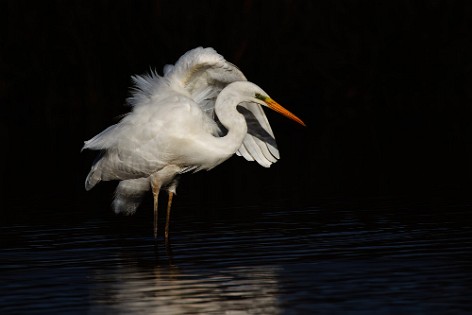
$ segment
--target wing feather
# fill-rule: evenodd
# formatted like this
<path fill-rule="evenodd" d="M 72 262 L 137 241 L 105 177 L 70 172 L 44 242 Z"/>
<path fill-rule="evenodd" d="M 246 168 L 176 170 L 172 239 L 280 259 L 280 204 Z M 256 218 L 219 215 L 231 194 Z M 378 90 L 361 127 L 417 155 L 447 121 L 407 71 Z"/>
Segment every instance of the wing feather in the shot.
<path fill-rule="evenodd" d="M 234 65 L 227 61 L 212 48 L 203 48 L 199 47 L 186 53 L 180 58 L 172 69 L 168 71 L 165 77 L 173 84 L 181 86 L 197 102 L 204 112 L 214 119 L 214 109 L 217 96 L 229 83 L 236 81 L 248 81 L 243 73 Z M 248 125 L 248 134 L 245 138 L 241 147 L 237 153 L 248 161 L 252 161 L 256 160 L 262 166 L 267 167 L 276 162 L 279 158 L 279 154 L 272 129 L 262 108 L 259 104 L 246 102 L 240 105 L 247 110 L 245 115 Z"/>
<path fill-rule="evenodd" d="M 238 156 L 242 156 L 243 157 L 248 161 L 254 161 L 254 159 L 251 154 L 250 154 L 246 148 L 246 146 L 243 141 L 243 143 L 239 149 L 236 153 Z"/>
<path fill-rule="evenodd" d="M 248 153 L 253 157 L 262 155 L 261 160 L 255 160 L 262 166 L 269 165 L 276 162 L 280 157 L 274 135 L 267 118 L 262 108 L 259 104 L 246 102 L 240 105 L 239 110 L 245 117 L 248 127 L 248 133 L 243 142 Z"/>

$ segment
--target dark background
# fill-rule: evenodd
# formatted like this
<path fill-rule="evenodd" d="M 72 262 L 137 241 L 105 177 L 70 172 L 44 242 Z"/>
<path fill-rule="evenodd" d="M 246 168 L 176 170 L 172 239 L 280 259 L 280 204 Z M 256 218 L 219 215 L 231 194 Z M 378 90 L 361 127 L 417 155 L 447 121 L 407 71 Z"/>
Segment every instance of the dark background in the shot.
<path fill-rule="evenodd" d="M 273 113 L 267 113 L 277 137 L 282 159 L 268 170 L 235 157 L 211 171 L 184 177 L 179 188 L 178 204 L 193 204 L 201 208 L 264 204 L 274 202 L 293 205 L 315 205 L 328 200 L 370 200 L 374 199 L 443 200 L 467 199 L 472 185 L 471 103 L 472 99 L 472 5 L 467 1 L 160 1 L 15 1 L 0 2 L 0 42 L 1 166 L 2 217 L 48 209 L 52 211 L 108 211 L 115 183 L 102 183 L 87 194 L 82 186 L 96 152 L 80 152 L 83 142 L 117 121 L 129 109 L 123 104 L 129 94 L 130 76 L 156 69 L 160 72 L 164 64 L 173 63 L 186 51 L 198 46 L 213 47 L 280 103 L 302 118 L 309 127 L 304 128 Z"/>

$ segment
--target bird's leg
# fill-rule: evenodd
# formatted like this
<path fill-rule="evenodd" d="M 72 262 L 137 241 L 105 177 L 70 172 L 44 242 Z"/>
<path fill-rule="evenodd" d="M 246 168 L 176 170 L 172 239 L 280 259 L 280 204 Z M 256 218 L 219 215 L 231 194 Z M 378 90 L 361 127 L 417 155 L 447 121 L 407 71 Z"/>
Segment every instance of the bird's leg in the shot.
<path fill-rule="evenodd" d="M 165 239 L 168 240 L 169 232 L 170 216 L 171 206 L 174 193 L 170 191 L 169 190 L 168 195 L 167 213 L 166 217 L 165 234 Z"/>
<path fill-rule="evenodd" d="M 158 197 L 160 189 L 160 186 L 158 181 L 156 178 L 152 178 L 151 181 L 152 191 L 154 199 L 154 222 L 153 226 L 154 238 L 157 238 L 158 222 Z"/>

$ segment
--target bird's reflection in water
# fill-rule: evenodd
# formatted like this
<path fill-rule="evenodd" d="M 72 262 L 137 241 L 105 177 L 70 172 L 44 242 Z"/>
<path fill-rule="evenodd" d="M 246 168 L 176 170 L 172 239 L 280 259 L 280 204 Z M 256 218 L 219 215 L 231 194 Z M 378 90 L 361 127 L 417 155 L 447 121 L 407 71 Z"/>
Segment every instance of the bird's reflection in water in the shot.
<path fill-rule="evenodd" d="M 181 266 L 169 257 L 167 261 L 161 256 L 155 264 L 147 263 L 132 263 L 113 266 L 113 270 L 102 270 L 94 274 L 94 281 L 99 287 L 92 291 L 95 311 L 117 314 L 143 313 L 150 314 L 207 314 L 211 313 L 222 314 L 275 314 L 279 313 L 277 298 L 278 293 L 277 272 L 277 267 L 271 266 L 255 266 L 210 268 L 206 269 L 199 266 L 197 270 L 192 270 L 192 264 L 185 263 Z M 169 243 L 168 252 L 171 248 Z"/>

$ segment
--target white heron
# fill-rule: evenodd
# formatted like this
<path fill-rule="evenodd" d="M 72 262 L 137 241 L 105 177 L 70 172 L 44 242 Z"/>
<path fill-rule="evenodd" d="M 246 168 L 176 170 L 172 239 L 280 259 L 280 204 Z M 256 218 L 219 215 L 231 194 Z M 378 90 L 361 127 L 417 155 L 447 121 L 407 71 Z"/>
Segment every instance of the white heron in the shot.
<path fill-rule="evenodd" d="M 85 182 L 85 189 L 89 190 L 101 181 L 120 180 L 116 190 L 112 206 L 116 213 L 133 214 L 139 205 L 144 194 L 151 189 L 154 199 L 154 237 L 157 237 L 158 197 L 161 188 L 168 191 L 168 199 L 165 232 L 165 238 L 168 239 L 169 232 L 170 210 L 180 174 L 211 169 L 228 159 L 235 153 L 250 161 L 257 161 L 262 167 L 268 167 L 280 158 L 272 130 L 261 106 L 268 107 L 303 125 L 303 121 L 270 98 L 260 87 L 248 81 L 239 69 L 227 61 L 213 49 L 199 47 L 185 53 L 174 65 L 165 65 L 163 77 L 151 71 L 150 75 L 132 76 L 135 88 L 127 102 L 133 109 L 120 122 L 109 127 L 85 143 L 82 149 L 101 150 L 100 154 L 92 166 Z"/>

